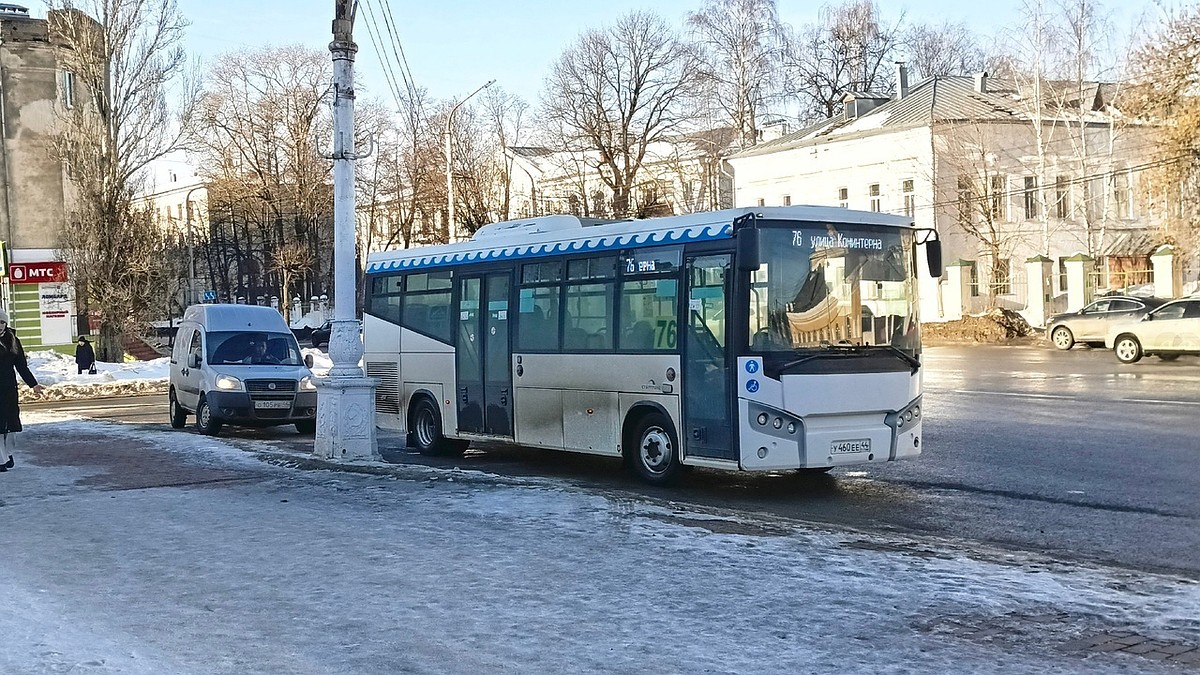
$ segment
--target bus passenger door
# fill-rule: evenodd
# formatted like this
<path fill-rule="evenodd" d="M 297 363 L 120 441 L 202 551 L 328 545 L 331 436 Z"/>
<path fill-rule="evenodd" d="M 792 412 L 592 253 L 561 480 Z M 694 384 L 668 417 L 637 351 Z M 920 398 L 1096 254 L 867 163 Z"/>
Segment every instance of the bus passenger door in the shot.
<path fill-rule="evenodd" d="M 482 287 L 482 277 L 457 277 L 459 302 L 457 340 L 455 352 L 457 385 L 456 398 L 458 432 L 483 433 L 483 407 L 484 403 L 482 363 L 483 343 L 481 307 Z"/>
<path fill-rule="evenodd" d="M 736 460 L 738 455 L 733 443 L 730 380 L 727 365 L 728 330 L 726 310 L 728 304 L 730 255 L 722 254 L 689 257 L 686 264 L 688 288 L 683 347 L 683 405 L 684 427 L 682 441 L 688 456 Z"/>
<path fill-rule="evenodd" d="M 513 436 L 513 416 L 511 360 L 511 348 L 509 328 L 511 277 L 508 272 L 489 274 L 484 278 L 485 286 L 486 310 L 483 314 L 484 350 L 483 372 L 484 380 L 484 433 L 501 436 Z"/>
<path fill-rule="evenodd" d="M 459 278 L 459 325 L 456 351 L 458 431 L 512 437 L 513 406 L 512 401 L 511 350 L 509 331 L 509 300 L 511 281 L 509 272 Z"/>

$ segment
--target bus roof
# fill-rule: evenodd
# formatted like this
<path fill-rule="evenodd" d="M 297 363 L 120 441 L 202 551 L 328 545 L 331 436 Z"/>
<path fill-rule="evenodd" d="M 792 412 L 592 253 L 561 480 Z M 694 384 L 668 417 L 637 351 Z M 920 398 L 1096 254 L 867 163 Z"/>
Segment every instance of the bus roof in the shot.
<path fill-rule="evenodd" d="M 373 273 L 442 266 L 460 263 L 538 257 L 558 253 L 616 250 L 639 246 L 725 239 L 732 235 L 732 224 L 735 219 L 753 213 L 766 220 L 791 220 L 802 222 L 884 225 L 898 227 L 912 227 L 912 220 L 908 217 L 825 206 L 792 206 L 788 207 L 747 207 L 675 216 L 636 220 L 611 220 L 585 219 L 567 215 L 558 215 L 493 223 L 480 228 L 470 240 L 456 243 L 406 249 L 398 249 L 370 254 L 366 272 Z"/>

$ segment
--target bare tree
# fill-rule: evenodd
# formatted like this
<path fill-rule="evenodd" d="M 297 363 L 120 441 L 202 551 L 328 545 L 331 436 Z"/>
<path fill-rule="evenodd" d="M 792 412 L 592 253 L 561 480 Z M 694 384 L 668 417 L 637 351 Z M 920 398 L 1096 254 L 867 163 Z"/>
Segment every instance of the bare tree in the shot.
<path fill-rule="evenodd" d="M 509 147 L 523 145 L 527 132 L 527 122 L 528 104 L 518 96 L 509 93 L 498 87 L 492 87 L 485 93 L 484 104 L 485 112 L 495 144 L 492 150 L 494 158 L 498 157 L 501 164 L 498 176 L 500 183 L 499 203 L 494 208 L 498 220 L 508 220 L 511 216 L 512 188 L 512 174 L 515 158 L 504 150 Z"/>
<path fill-rule="evenodd" d="M 210 186 L 213 235 L 209 247 L 228 247 L 209 256 L 227 258 L 212 271 L 227 276 L 223 284 L 230 297 L 268 295 L 282 285 L 271 264 L 280 248 L 297 242 L 307 247 L 312 265 L 300 275 L 301 293 L 316 295 L 326 290 L 332 273 L 332 192 L 329 161 L 322 154 L 332 129 L 328 105 L 331 67 L 327 52 L 295 46 L 243 50 L 223 55 L 212 64 L 190 139 L 203 167 L 202 174 Z"/>
<path fill-rule="evenodd" d="M 1196 93 L 1200 89 L 1200 9 L 1195 4 L 1176 10 L 1164 10 L 1159 20 L 1132 56 L 1131 67 L 1135 87 L 1130 93 L 1131 110 L 1143 120 L 1154 122 L 1156 165 L 1149 173 L 1155 185 L 1161 186 L 1161 200 L 1171 206 L 1164 209 L 1171 235 L 1184 253 L 1196 258 L 1200 248 L 1200 108 L 1196 104 Z"/>
<path fill-rule="evenodd" d="M 563 52 L 547 78 L 542 103 L 545 121 L 566 131 L 569 143 L 595 152 L 594 168 L 612 193 L 614 214 L 621 217 L 631 213 L 631 195 L 649 145 L 665 138 L 686 123 L 680 111 L 695 89 L 699 69 L 694 51 L 677 36 L 660 17 L 643 11 L 627 14 L 606 30 L 588 30 Z"/>
<path fill-rule="evenodd" d="M 168 91 L 185 77 L 185 57 L 180 45 L 187 23 L 173 0 L 49 0 L 49 30 L 63 49 L 64 67 L 74 73 L 75 103 L 62 114 L 57 150 L 75 192 L 74 207 L 60 236 L 63 255 L 70 265 L 84 305 L 101 317 L 97 357 L 118 362 L 124 357 L 123 336 L 134 334 L 147 324 L 162 292 L 162 252 L 151 247 L 163 243 L 150 218 L 132 206 L 146 165 L 177 147 L 180 127 L 168 105 Z M 190 88 L 185 84 L 176 96 L 186 117 L 191 99 Z"/>
<path fill-rule="evenodd" d="M 699 46 L 703 65 L 702 75 L 712 88 L 716 105 L 723 111 L 730 124 L 739 131 L 741 147 L 750 146 L 758 142 L 758 119 L 780 94 L 781 81 L 780 52 L 783 30 L 778 17 L 776 0 L 709 0 L 703 8 L 688 15 L 687 21 L 694 41 Z"/>
<path fill-rule="evenodd" d="M 784 53 L 784 62 L 792 87 L 789 94 L 797 98 L 808 116 L 830 118 L 839 110 L 843 97 L 850 92 L 881 92 L 891 88 L 893 75 L 891 65 L 898 53 L 903 16 L 892 25 L 885 22 L 873 0 L 849 0 L 843 4 L 823 6 L 818 21 L 790 34 Z"/>
<path fill-rule="evenodd" d="M 1006 145 L 995 126 L 982 122 L 953 122 L 939 125 L 934 136 L 937 161 L 936 175 L 950 177 L 943 184 L 954 185 L 954 193 L 939 199 L 940 208 L 952 221 L 956 229 L 963 233 L 979 247 L 989 264 L 988 298 L 990 306 L 995 306 L 998 286 L 1007 282 L 1008 270 L 1001 262 L 1007 259 L 1019 235 L 1019 230 L 1004 225 L 1009 219 L 1010 198 L 1007 185 L 1007 172 L 999 157 Z"/>
<path fill-rule="evenodd" d="M 979 39 L 965 24 L 946 21 L 938 25 L 927 23 L 912 25 L 904 32 L 903 47 L 907 57 L 907 64 L 914 75 L 925 78 L 946 75 L 964 75 L 978 72 L 984 69 L 986 58 Z"/>

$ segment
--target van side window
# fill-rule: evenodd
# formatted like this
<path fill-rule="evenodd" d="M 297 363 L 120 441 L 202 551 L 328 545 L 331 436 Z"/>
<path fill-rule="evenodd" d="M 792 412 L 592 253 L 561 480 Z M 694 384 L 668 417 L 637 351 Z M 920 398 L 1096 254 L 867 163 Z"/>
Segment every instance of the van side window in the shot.
<path fill-rule="evenodd" d="M 194 354 L 201 357 L 203 353 L 201 342 L 201 331 L 197 330 L 193 332 L 188 352 L 189 355 Z"/>

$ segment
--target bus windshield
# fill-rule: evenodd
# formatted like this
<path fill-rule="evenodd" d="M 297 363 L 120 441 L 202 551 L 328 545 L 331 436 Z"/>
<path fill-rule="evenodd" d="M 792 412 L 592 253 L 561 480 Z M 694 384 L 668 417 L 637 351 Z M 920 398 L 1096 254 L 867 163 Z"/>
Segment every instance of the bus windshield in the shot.
<path fill-rule="evenodd" d="M 759 231 L 761 267 L 752 274 L 750 305 L 750 348 L 756 352 L 801 351 L 833 345 L 891 346 L 916 354 L 920 344 L 912 231 L 868 225 L 805 223 L 790 227 L 771 227 L 768 221 Z"/>

